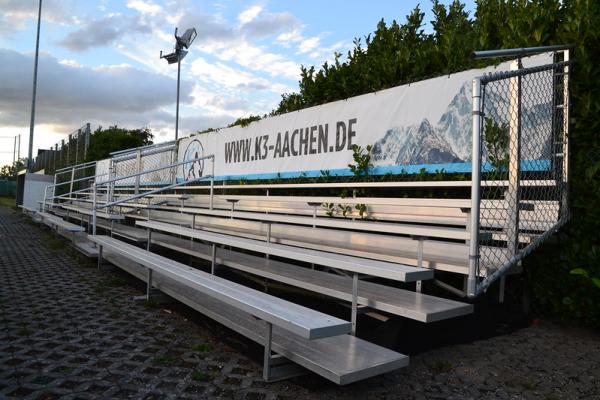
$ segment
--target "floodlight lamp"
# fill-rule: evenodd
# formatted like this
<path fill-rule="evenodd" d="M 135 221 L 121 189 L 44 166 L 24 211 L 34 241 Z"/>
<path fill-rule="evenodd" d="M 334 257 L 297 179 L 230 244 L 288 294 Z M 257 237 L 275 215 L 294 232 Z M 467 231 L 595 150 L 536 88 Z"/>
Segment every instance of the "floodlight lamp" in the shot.
<path fill-rule="evenodd" d="M 190 28 L 185 31 L 185 32 L 181 37 L 177 37 L 177 41 L 183 46 L 187 49 L 192 43 L 196 37 L 197 35 L 195 28 Z"/>
<path fill-rule="evenodd" d="M 177 63 L 180 59 L 177 52 L 171 53 L 164 55 L 162 54 L 162 50 L 161 53 L 160 58 L 163 58 L 167 60 L 168 64 L 172 64 Z"/>

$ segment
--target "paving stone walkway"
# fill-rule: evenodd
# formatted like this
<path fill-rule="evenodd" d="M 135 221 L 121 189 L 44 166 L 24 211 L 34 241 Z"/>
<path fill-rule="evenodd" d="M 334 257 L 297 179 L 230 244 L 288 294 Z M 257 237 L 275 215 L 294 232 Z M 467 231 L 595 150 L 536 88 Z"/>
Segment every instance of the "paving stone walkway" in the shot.
<path fill-rule="evenodd" d="M 0 398 L 56 399 L 127 398 L 142 399 L 181 398 L 288 399 L 334 399 L 345 398 L 368 399 L 399 398 L 473 399 L 488 398 L 511 399 L 600 399 L 600 337 L 592 332 L 561 328 L 544 322 L 502 337 L 440 348 L 412 357 L 408 368 L 345 387 L 339 387 L 312 374 L 303 377 L 268 385 L 261 381 L 260 348 L 206 318 L 179 311 L 179 307 L 156 306 L 131 301 L 131 297 L 142 293 L 143 285 L 138 285 L 118 271 L 98 271 L 94 264 L 74 254 L 64 241 L 52 238 L 48 231 L 11 209 L 0 207 Z"/>

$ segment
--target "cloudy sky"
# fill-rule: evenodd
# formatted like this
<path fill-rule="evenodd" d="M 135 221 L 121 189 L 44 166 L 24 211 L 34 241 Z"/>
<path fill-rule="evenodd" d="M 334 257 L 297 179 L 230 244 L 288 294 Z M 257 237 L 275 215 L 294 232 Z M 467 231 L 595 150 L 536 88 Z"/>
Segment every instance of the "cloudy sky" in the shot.
<path fill-rule="evenodd" d="M 195 0 L 43 0 L 34 150 L 48 148 L 85 123 L 90 122 L 92 126 L 117 124 L 129 128 L 150 127 L 158 142 L 174 138 L 174 123 L 177 67 L 159 59 L 159 51 L 172 52 L 174 28 L 196 27 L 198 36 L 182 65 L 180 137 L 210 127 L 221 127 L 242 116 L 267 113 L 276 107 L 282 93 L 297 91 L 300 65 L 319 65 L 332 58 L 335 51 L 346 53 L 352 46 L 352 39 L 371 33 L 380 19 L 402 19 L 418 2 L 411 0 L 291 0 L 287 1 Z M 27 156 L 37 9 L 38 0 L 0 0 L 0 165 L 10 162 L 13 155 L 1 151 L 12 151 L 12 140 L 5 137 L 21 133 L 21 156 Z M 425 0 L 426 21 L 430 20 L 430 3 Z"/>

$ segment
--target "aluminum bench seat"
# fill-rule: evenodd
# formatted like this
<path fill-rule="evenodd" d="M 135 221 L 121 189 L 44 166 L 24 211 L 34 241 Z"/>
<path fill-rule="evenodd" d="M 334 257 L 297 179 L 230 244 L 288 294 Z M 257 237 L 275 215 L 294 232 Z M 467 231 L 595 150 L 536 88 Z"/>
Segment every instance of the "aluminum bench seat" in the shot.
<path fill-rule="evenodd" d="M 130 226 L 118 223 L 111 223 L 97 222 L 97 227 L 105 230 L 111 233 L 111 236 L 116 236 L 124 238 L 136 242 L 141 243 L 147 241 L 147 233 L 145 230 Z"/>
<path fill-rule="evenodd" d="M 309 340 L 348 333 L 351 326 L 348 322 L 290 302 L 201 271 L 110 237 L 102 235 L 96 235 L 89 238 L 100 247 L 100 257 L 104 248 L 108 248 L 144 266 L 148 269 L 166 276 L 193 290 L 206 294 L 265 321 L 285 329 Z"/>
<path fill-rule="evenodd" d="M 85 232 L 85 229 L 79 225 L 74 224 L 64 220 L 58 216 L 45 212 L 38 212 L 37 215 L 42 218 L 43 222 L 56 228 L 59 228 L 65 231 L 73 233 L 80 232 Z"/>
<path fill-rule="evenodd" d="M 418 241 L 411 238 L 367 232 L 357 232 L 284 224 L 271 224 L 271 242 L 361 257 L 414 266 L 418 266 Z M 462 243 L 434 240 L 423 240 L 422 267 L 467 275 L 468 269 L 468 246 Z M 259 221 L 206 216 L 196 219 L 196 228 L 212 232 L 265 241 L 268 233 L 268 227 Z M 184 226 L 191 226 L 192 218 L 188 215 L 178 213 L 157 211 L 152 213 L 152 220 Z M 496 253 L 506 251 L 496 247 L 481 246 L 482 255 L 492 251 Z M 499 266 L 489 263 L 480 269 L 480 275 L 485 276 L 487 268 L 495 268 Z M 129 216 L 144 221 L 146 217 L 142 215 Z"/>
<path fill-rule="evenodd" d="M 465 228 L 454 228 L 405 224 L 364 221 L 357 221 L 329 218 L 314 218 L 301 216 L 259 213 L 204 209 L 187 207 L 182 207 L 177 210 L 185 213 L 254 220 L 271 223 L 293 224 L 309 226 L 328 227 L 330 228 L 356 230 L 394 234 L 410 235 L 419 236 L 430 238 L 438 238 L 458 240 L 467 240 L 471 237 Z"/>
<path fill-rule="evenodd" d="M 350 335 L 342 335 L 313 340 L 308 340 L 273 325 L 272 349 L 289 360 L 339 385 L 345 385 L 408 366 L 409 357 Z M 261 345 L 265 343 L 265 327 L 261 322 L 249 314 L 207 295 L 184 286 L 166 276 L 157 275 L 154 282 L 155 287 L 199 312 Z M 142 280 L 146 281 L 145 268 L 125 257 L 108 251 L 104 254 L 107 260 Z"/>
<path fill-rule="evenodd" d="M 80 214 L 91 216 L 93 215 L 92 209 L 84 207 L 71 205 L 62 205 L 61 207 L 64 209 L 77 212 Z M 105 219 L 110 220 L 123 220 L 125 216 L 118 214 L 114 214 L 103 212 L 97 211 L 96 214 L 97 218 Z"/>
<path fill-rule="evenodd" d="M 354 273 L 358 273 L 405 282 L 433 279 L 433 271 L 428 269 L 409 266 L 382 261 L 298 247 L 238 237 L 177 226 L 172 224 L 152 221 L 141 221 L 137 220 L 136 225 L 142 227 L 201 240 L 216 244 L 225 245 L 275 256 L 307 262 L 348 271 Z"/>
<path fill-rule="evenodd" d="M 225 249 L 218 249 L 216 263 L 252 274 L 346 301 L 352 301 L 352 278 L 301 267 L 274 260 Z M 474 307 L 469 304 L 378 284 L 366 281 L 359 281 L 358 288 L 358 304 L 408 318 L 423 322 L 433 322 L 472 313 Z M 195 241 L 175 237 L 170 235 L 156 233 L 152 235 L 152 244 L 211 261 L 211 246 Z"/>
<path fill-rule="evenodd" d="M 18 208 L 21 208 L 24 213 L 26 212 L 32 214 L 34 214 L 40 211 L 34 208 L 22 205 L 18 205 Z"/>

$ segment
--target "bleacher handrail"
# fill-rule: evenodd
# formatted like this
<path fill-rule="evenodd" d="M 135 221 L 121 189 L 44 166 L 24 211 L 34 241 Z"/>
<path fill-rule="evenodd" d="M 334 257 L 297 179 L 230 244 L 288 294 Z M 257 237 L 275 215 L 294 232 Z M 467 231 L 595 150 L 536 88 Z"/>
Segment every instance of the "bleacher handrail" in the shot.
<path fill-rule="evenodd" d="M 346 182 L 324 183 L 300 183 L 288 184 L 284 183 L 278 184 L 226 184 L 216 185 L 215 189 L 223 190 L 234 189 L 249 190 L 256 189 L 260 190 L 277 189 L 324 189 L 347 188 L 467 188 L 471 186 L 471 180 L 463 181 L 423 181 L 379 182 Z M 534 180 L 524 181 L 522 186 L 552 186 L 557 183 L 552 180 Z M 485 181 L 481 182 L 482 186 L 495 186 L 504 187 L 508 186 L 508 181 L 497 180 L 495 181 Z M 211 189 L 207 185 L 195 186 L 191 185 L 180 189 L 181 190 L 207 190 Z M 119 188 L 118 190 L 126 191 L 132 188 Z"/>
<path fill-rule="evenodd" d="M 131 148 L 117 151 L 109 153 L 112 159 L 113 158 L 118 156 L 127 154 L 131 153 L 135 153 L 138 151 L 142 151 L 145 149 L 151 149 L 172 146 L 176 145 L 176 141 L 167 141 L 169 142 L 165 142 L 148 145 L 136 147 L 137 148 Z"/>
<path fill-rule="evenodd" d="M 210 155 L 199 157 L 189 160 L 182 161 L 165 166 L 150 169 L 123 176 L 116 177 L 105 181 L 92 183 L 92 208 L 93 212 L 92 219 L 92 232 L 95 237 L 96 231 L 97 210 L 114 206 L 138 199 L 167 190 L 203 180 L 210 179 L 210 209 L 213 206 L 215 157 L 214 154 Z M 185 164 L 193 163 L 199 161 L 206 160 L 211 159 L 211 174 L 198 177 L 193 179 L 176 182 L 166 186 L 141 193 L 137 193 L 124 199 L 114 200 L 112 202 L 109 195 L 105 204 L 97 205 L 97 192 L 98 188 L 104 186 L 109 187 L 116 182 L 151 173 L 167 169 L 172 169 Z"/>
<path fill-rule="evenodd" d="M 85 169 L 83 168 L 88 168 L 97 164 L 97 161 L 90 161 L 92 162 L 88 162 L 79 164 L 72 166 L 62 168 L 55 171 L 55 175 L 64 174 L 62 173 L 70 172 L 74 170 Z"/>
<path fill-rule="evenodd" d="M 159 167 L 130 174 L 129 175 L 116 177 L 108 180 L 94 183 L 98 186 L 101 186 L 123 180 L 129 179 L 133 177 L 141 176 L 146 174 L 156 172 L 162 170 L 176 167 L 185 164 L 194 163 L 192 162 L 201 161 L 207 159 L 212 159 L 214 163 L 215 155 L 209 155 L 196 158 L 190 160 L 186 160 L 175 163 L 165 166 Z M 167 190 L 164 187 L 163 190 Z"/>
<path fill-rule="evenodd" d="M 478 59 L 500 57 L 517 57 L 528 56 L 548 52 L 552 52 L 570 50 L 575 47 L 571 43 L 566 45 L 541 46 L 535 47 L 500 49 L 493 50 L 473 51 L 472 54 L 472 58 Z"/>

